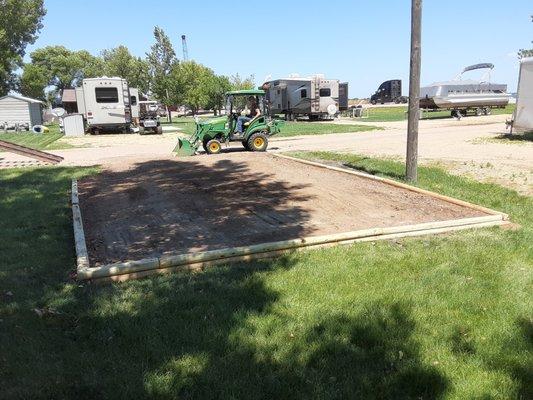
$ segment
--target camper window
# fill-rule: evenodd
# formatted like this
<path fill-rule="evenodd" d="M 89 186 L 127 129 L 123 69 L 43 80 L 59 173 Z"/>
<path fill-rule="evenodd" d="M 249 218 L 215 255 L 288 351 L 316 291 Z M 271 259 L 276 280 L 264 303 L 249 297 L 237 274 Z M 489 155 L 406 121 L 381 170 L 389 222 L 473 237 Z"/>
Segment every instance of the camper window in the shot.
<path fill-rule="evenodd" d="M 319 96 L 322 97 L 330 97 L 331 95 L 331 89 L 329 88 L 324 88 L 319 90 Z"/>
<path fill-rule="evenodd" d="M 137 100 L 136 96 L 131 96 L 130 99 L 131 105 L 134 106 L 137 104 Z"/>
<path fill-rule="evenodd" d="M 96 102 L 99 103 L 118 103 L 118 92 L 117 88 L 113 87 L 97 87 L 96 89 L 95 87 Z"/>
<path fill-rule="evenodd" d="M 302 89 L 301 92 L 301 98 L 305 98 L 307 97 L 307 93 L 306 89 Z"/>

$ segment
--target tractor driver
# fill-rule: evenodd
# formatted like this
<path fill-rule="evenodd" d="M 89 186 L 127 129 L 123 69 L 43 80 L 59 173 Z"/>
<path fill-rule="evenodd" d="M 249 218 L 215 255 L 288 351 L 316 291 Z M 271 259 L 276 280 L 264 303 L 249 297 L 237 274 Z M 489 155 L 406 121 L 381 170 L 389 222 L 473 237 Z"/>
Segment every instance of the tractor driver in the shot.
<path fill-rule="evenodd" d="M 249 114 L 243 116 L 239 116 L 237 120 L 236 131 L 242 134 L 244 131 L 244 122 L 248 122 L 257 117 L 261 115 L 261 112 L 254 96 L 248 96 L 248 102 L 247 109 L 249 110 Z"/>

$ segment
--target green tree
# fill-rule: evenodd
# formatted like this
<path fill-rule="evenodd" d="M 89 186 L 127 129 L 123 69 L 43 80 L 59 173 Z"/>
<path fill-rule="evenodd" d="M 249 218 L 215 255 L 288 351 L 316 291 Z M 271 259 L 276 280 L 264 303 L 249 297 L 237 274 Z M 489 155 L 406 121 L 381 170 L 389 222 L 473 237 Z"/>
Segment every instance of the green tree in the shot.
<path fill-rule="evenodd" d="M 25 96 L 46 101 L 45 89 L 48 85 L 50 78 L 49 74 L 43 67 L 32 64 L 25 64 L 22 75 L 20 79 L 20 84 L 19 91 Z"/>
<path fill-rule="evenodd" d="M 0 0 L 0 8 L 1 12 L 0 19 L 0 96 L 5 95 L 9 90 L 15 88 L 18 79 L 14 73 L 16 69 L 22 66 L 22 62 L 25 52 L 26 46 L 35 42 L 38 33 L 42 27 L 42 19 L 46 13 L 42 0 Z"/>
<path fill-rule="evenodd" d="M 42 92 L 46 87 L 50 87 L 51 94 L 55 94 L 64 89 L 79 86 L 82 79 L 101 75 L 103 68 L 103 61 L 99 57 L 95 57 L 85 50 L 79 51 L 72 51 L 62 46 L 49 46 L 33 51 L 30 56 L 32 63 L 25 64 L 21 80 L 21 84 L 23 84 L 27 92 L 40 92 L 38 88 L 42 85 Z M 35 72 L 39 71 L 42 75 L 41 77 Z"/>
<path fill-rule="evenodd" d="M 533 49 L 520 49 L 518 52 L 518 58 L 520 59 L 528 57 L 533 57 Z"/>
<path fill-rule="evenodd" d="M 212 109 L 216 115 L 224 106 L 225 93 L 233 89 L 230 81 L 228 77 L 224 76 L 217 76 L 213 74 L 205 83 L 208 101 L 205 105 L 205 109 Z"/>
<path fill-rule="evenodd" d="M 85 78 L 90 78 L 102 76 L 102 72 L 104 68 L 104 64 L 102 59 L 91 54 L 85 50 L 80 50 L 82 51 L 73 52 L 73 63 L 78 63 L 78 67 L 79 67 L 77 75 L 73 83 L 70 84 L 73 86 L 81 86 L 81 80 Z"/>
<path fill-rule="evenodd" d="M 104 63 L 104 70 L 106 75 L 111 76 L 118 76 L 127 80 L 130 87 L 138 88 L 145 93 L 149 90 L 150 80 L 149 65 L 147 61 L 142 59 L 139 57 L 134 57 L 129 51 L 127 47 L 122 45 L 115 48 L 102 51 L 101 55 Z"/>
<path fill-rule="evenodd" d="M 151 79 L 149 71 L 149 65 L 147 61 L 139 57 L 132 59 L 130 74 L 129 74 L 128 82 L 131 82 L 129 86 L 139 88 L 140 92 L 147 93 L 150 89 L 150 83 Z"/>
<path fill-rule="evenodd" d="M 172 102 L 177 104 L 186 105 L 195 113 L 209 101 L 209 96 L 207 88 L 207 84 L 214 75 L 212 70 L 200 64 L 193 61 L 185 61 L 174 66 L 169 75 L 167 81 L 169 94 Z"/>
<path fill-rule="evenodd" d="M 147 55 L 147 59 L 149 66 L 149 70 L 151 78 L 151 90 L 159 101 L 167 107 L 169 119 L 171 122 L 171 115 L 168 111 L 168 107 L 172 104 L 172 98 L 174 97 L 169 89 L 169 85 L 174 85 L 178 82 L 172 80 L 170 76 L 172 72 L 178 64 L 177 58 L 171 42 L 169 38 L 162 29 L 156 26 L 154 32 L 155 43 L 151 46 L 151 50 Z"/>
<path fill-rule="evenodd" d="M 121 45 L 115 48 L 103 50 L 101 53 L 105 66 L 104 67 L 105 75 L 110 76 L 116 76 L 121 77 L 127 79 L 127 75 L 129 74 L 133 57 L 126 46 Z"/>
<path fill-rule="evenodd" d="M 239 74 L 237 72 L 237 74 L 230 77 L 231 87 L 232 85 L 232 90 L 242 90 L 253 89 L 255 86 L 255 82 L 254 75 L 250 75 L 249 77 L 245 78 L 241 78 Z"/>
<path fill-rule="evenodd" d="M 200 109 L 211 109 L 216 113 L 223 107 L 224 99 L 224 94 L 232 88 L 231 84 L 228 78 L 224 76 L 216 76 L 211 69 L 194 61 L 186 61 L 178 64 L 172 69 L 168 79 L 169 86 L 168 86 L 172 101 L 176 104 L 184 105 L 188 107 L 195 113 Z"/>

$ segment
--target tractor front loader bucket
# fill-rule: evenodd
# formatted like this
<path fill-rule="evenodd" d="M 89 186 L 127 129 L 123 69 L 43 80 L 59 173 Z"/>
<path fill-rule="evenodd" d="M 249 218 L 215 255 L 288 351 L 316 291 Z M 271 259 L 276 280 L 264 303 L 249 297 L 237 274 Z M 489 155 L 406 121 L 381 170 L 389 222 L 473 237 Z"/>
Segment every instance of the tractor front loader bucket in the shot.
<path fill-rule="evenodd" d="M 189 140 L 185 139 L 178 139 L 178 143 L 174 149 L 173 151 L 175 155 L 179 157 L 190 156 L 194 155 L 196 153 L 196 149 L 195 147 Z"/>

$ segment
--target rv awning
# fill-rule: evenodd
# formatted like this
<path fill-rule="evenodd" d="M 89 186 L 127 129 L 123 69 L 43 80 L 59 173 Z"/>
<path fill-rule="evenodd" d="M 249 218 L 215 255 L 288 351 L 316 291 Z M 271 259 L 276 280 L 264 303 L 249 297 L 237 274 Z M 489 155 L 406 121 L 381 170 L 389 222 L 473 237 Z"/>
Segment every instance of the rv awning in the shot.
<path fill-rule="evenodd" d="M 463 73 L 469 71 L 479 69 L 493 69 L 494 67 L 494 65 L 490 63 L 481 63 L 473 65 L 464 68 Z"/>
<path fill-rule="evenodd" d="M 240 90 L 230 91 L 225 94 L 227 95 L 264 95 L 265 93 L 265 91 L 263 90 L 259 90 L 252 89 L 248 90 Z"/>

